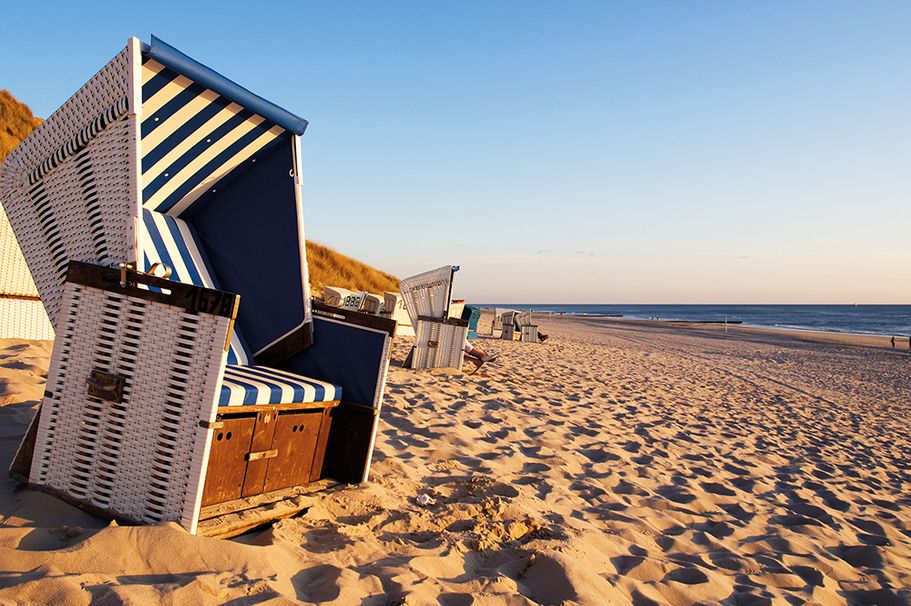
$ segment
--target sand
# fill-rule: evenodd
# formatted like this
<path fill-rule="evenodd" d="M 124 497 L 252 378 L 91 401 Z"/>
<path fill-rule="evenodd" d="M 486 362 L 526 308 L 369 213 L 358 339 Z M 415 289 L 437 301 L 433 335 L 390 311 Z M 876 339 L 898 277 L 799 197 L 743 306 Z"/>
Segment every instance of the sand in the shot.
<path fill-rule="evenodd" d="M 911 354 L 878 344 L 738 328 L 686 327 L 589 319 L 541 318 L 541 331 L 552 336 L 544 346 L 482 339 L 478 345 L 501 352 L 501 359 L 472 376 L 444 371 L 413 371 L 391 366 L 371 482 L 319 495 L 307 513 L 232 541 L 192 537 L 171 523 L 152 527 L 116 527 L 5 478 L 0 481 L 0 603 L 205 604 L 531 604 L 906 604 L 911 603 L 911 440 Z M 6 465 L 43 389 L 42 378 L 50 348 L 48 343 L 0 341 L 1 465 Z M 402 360 L 409 344 L 396 342 L 394 359 Z M 427 495 L 434 502 L 421 506 L 418 496 Z"/>

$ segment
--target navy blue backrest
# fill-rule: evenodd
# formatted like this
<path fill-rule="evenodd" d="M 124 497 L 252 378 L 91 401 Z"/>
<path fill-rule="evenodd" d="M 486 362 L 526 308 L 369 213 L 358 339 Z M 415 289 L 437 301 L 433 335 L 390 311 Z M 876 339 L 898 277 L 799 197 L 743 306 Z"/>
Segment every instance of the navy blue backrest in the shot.
<path fill-rule="evenodd" d="M 388 354 L 388 333 L 314 315 L 314 344 L 276 366 L 284 370 L 341 386 L 344 401 L 379 408 L 381 401 L 381 385 L 384 380 Z"/>
<path fill-rule="evenodd" d="M 299 232 L 294 180 L 291 173 L 294 166 L 291 136 L 286 134 L 268 149 L 260 152 L 217 184 L 215 190 L 200 198 L 181 216 L 193 225 L 221 288 L 242 295 L 236 323 L 251 348 L 255 353 L 299 327 L 305 319 L 305 303 L 300 249 L 303 237 Z"/>

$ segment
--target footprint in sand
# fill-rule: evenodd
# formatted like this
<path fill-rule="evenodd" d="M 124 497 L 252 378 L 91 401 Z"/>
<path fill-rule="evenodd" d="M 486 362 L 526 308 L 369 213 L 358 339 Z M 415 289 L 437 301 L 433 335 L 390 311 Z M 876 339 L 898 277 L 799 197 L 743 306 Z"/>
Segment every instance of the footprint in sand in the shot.
<path fill-rule="evenodd" d="M 700 570 L 693 568 L 681 568 L 672 571 L 665 576 L 665 581 L 674 581 L 688 585 L 695 585 L 709 582 L 706 574 Z"/>

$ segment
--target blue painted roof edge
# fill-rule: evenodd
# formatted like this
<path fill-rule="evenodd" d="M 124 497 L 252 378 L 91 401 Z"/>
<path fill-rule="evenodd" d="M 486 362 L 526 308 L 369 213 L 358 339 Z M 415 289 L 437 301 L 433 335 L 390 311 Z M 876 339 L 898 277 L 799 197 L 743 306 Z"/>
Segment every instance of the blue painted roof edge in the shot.
<path fill-rule="evenodd" d="M 288 130 L 302 136 L 308 125 L 307 121 L 257 95 L 188 56 L 153 35 L 150 45 L 143 43 L 141 47 L 142 52 L 160 63 L 237 103 Z"/>

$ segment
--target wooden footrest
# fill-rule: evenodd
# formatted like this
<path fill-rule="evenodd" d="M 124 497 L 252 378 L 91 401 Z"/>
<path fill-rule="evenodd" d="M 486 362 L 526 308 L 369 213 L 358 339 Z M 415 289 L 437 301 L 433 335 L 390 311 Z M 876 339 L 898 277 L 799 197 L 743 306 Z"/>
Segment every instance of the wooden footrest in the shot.
<path fill-rule="evenodd" d="M 314 501 L 308 495 L 327 490 L 339 485 L 337 481 L 326 479 L 301 486 L 270 492 L 204 507 L 200 510 L 200 517 L 197 529 L 197 535 L 217 538 L 231 538 L 272 522 L 299 514 L 310 507 Z"/>

